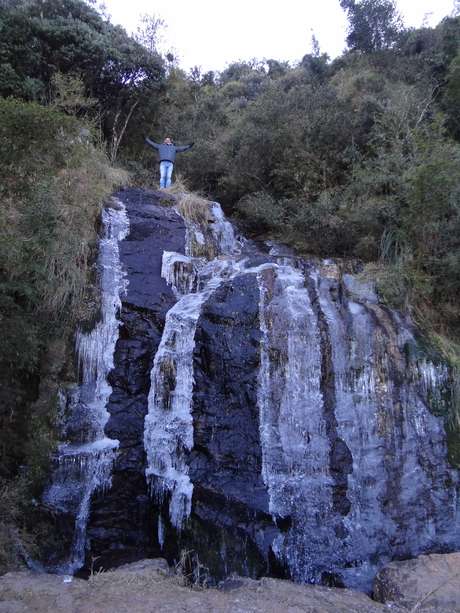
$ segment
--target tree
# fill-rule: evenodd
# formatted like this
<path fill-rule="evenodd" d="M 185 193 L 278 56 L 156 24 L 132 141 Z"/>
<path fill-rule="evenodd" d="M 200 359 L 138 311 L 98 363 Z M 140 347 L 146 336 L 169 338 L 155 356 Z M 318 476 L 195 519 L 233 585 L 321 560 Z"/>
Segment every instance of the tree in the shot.
<path fill-rule="evenodd" d="M 312 29 L 311 41 L 311 45 L 312 51 L 311 55 L 314 57 L 320 57 L 321 53 L 320 46 L 319 42 L 315 35 L 315 34 Z"/>
<path fill-rule="evenodd" d="M 162 42 L 163 38 L 162 31 L 167 27 L 165 21 L 155 15 L 144 14 L 141 18 L 140 23 L 137 28 L 137 33 L 134 38 L 141 44 L 148 49 L 151 54 L 155 54 L 158 53 L 158 45 Z"/>
<path fill-rule="evenodd" d="M 78 75 L 73 75 L 69 73 L 65 75 L 58 72 L 53 75 L 51 82 L 52 90 L 49 105 L 69 115 L 73 115 L 78 117 L 84 115 L 99 103 L 97 100 L 86 96 L 84 83 Z"/>
<path fill-rule="evenodd" d="M 458 110 L 460 106 L 460 53 L 451 63 L 447 77 L 447 84 L 443 100 L 443 106 L 447 115 L 447 125 L 452 135 L 458 140 L 460 140 L 460 120 Z"/>
<path fill-rule="evenodd" d="M 128 35 L 124 29 L 107 21 L 91 6 L 80 0 L 43 0 L 36 2 L 18 0 L 14 2 L 0 4 L 0 95 L 7 96 L 12 95 L 19 98 L 47 103 L 53 87 L 53 79 L 57 73 L 62 77 L 78 75 L 84 85 L 81 95 L 97 99 L 98 104 L 94 114 L 102 117 L 104 132 L 110 143 L 110 158 L 114 160 L 129 121 L 136 108 L 145 100 L 151 100 L 160 87 L 165 75 L 164 61 L 154 48 L 161 21 L 154 18 L 143 18 L 142 44 Z"/>
<path fill-rule="evenodd" d="M 340 0 L 341 8 L 346 11 L 349 22 L 347 42 L 350 49 L 369 53 L 383 49 L 390 48 L 394 45 L 403 29 L 402 21 L 397 11 L 394 0 Z"/>

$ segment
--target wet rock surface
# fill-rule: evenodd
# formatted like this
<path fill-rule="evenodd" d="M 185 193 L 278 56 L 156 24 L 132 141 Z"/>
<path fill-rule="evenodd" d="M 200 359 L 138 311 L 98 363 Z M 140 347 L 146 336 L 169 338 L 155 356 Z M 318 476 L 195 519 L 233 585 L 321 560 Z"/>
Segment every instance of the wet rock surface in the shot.
<path fill-rule="evenodd" d="M 189 551 L 188 563 L 200 567 L 209 580 L 217 581 L 235 573 L 255 578 L 267 575 L 332 586 L 348 586 L 370 592 L 375 573 L 392 558 L 403 559 L 430 551 L 450 551 L 460 547 L 459 474 L 448 464 L 444 418 L 448 410 L 449 373 L 443 363 L 434 363 L 419 348 L 411 322 L 380 304 L 372 286 L 333 261 L 314 262 L 284 254 L 260 252 L 252 243 L 242 254 L 223 219 L 205 220 L 205 229 L 183 221 L 172 209 L 159 206 L 159 194 L 130 189 L 117 194 L 127 208 L 131 232 L 120 244 L 121 262 L 127 273 L 128 289 L 122 300 L 120 332 L 109 382 L 112 388 L 105 435 L 120 442 L 109 490 L 93 497 L 88 528 L 86 568 L 109 568 L 141 557 L 163 555 L 172 564 Z M 204 243 L 212 233 L 225 239 L 225 250 L 210 263 L 201 254 L 217 251 L 217 238 L 209 251 Z M 168 253 L 169 278 L 180 285 L 172 289 L 162 277 L 162 255 Z M 200 247 L 200 255 L 187 253 L 190 244 Z M 153 493 L 147 491 L 146 469 Z"/>
<path fill-rule="evenodd" d="M 229 499 L 238 501 L 257 511 L 268 513 L 268 494 L 261 475 L 262 463 L 257 402 L 257 378 L 259 359 L 260 332 L 258 328 L 258 312 L 259 290 L 254 275 L 244 275 L 222 285 L 203 306 L 196 333 L 194 359 L 195 381 L 193 404 L 194 446 L 189 460 L 191 480 L 211 496 L 213 492 L 221 493 Z"/>
<path fill-rule="evenodd" d="M 129 235 L 120 245 L 120 257 L 128 283 L 126 296 L 122 297 L 121 326 L 114 359 L 115 366 L 109 377 L 109 382 L 113 390 L 107 407 L 110 417 L 105 429 L 106 436 L 120 441 L 112 475 L 112 486 L 109 491 L 99 493 L 93 498 L 88 528 L 89 550 L 85 567 L 107 568 L 128 560 L 159 552 L 153 528 L 155 518 L 145 478 L 144 419 L 147 412 L 147 399 L 150 388 L 150 374 L 154 357 L 161 339 L 166 313 L 177 300 L 161 276 L 162 255 L 165 250 L 184 252 L 185 240 L 185 228 L 183 220 L 170 208 L 159 206 L 159 193 L 128 189 L 115 194 L 126 206 L 130 227 Z"/>
<path fill-rule="evenodd" d="M 258 320 L 259 289 L 255 275 L 243 275 L 221 285 L 203 305 L 195 336 L 194 367 L 195 381 L 192 410 L 194 429 L 194 446 L 189 458 L 190 474 L 194 487 L 192 530 L 185 530 L 182 540 L 199 551 L 200 561 L 206 565 L 214 577 L 223 578 L 233 569 L 254 576 L 273 573 L 284 574 L 269 548 L 278 531 L 269 513 L 268 492 L 262 478 L 262 459 L 257 402 L 257 381 L 260 358 L 259 348 L 261 337 Z M 205 539 L 206 533 L 212 534 L 212 539 Z"/>

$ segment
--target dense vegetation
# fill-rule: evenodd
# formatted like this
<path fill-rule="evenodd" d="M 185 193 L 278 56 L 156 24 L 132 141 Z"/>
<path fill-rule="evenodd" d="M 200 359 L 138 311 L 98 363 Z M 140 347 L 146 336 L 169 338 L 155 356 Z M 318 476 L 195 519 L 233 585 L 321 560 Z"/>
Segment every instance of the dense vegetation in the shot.
<path fill-rule="evenodd" d="M 149 118 L 152 128 L 138 116 L 123 149 L 123 159 L 149 161 L 149 152 L 140 148 L 143 132 L 148 130 L 159 136 L 166 131 L 185 141 L 194 140 L 197 146 L 180 160 L 180 169 L 194 189 L 201 189 L 223 202 L 228 211 L 239 216 L 245 228 L 255 234 L 270 235 L 296 246 L 301 251 L 322 256 L 357 257 L 380 265 L 386 295 L 397 307 L 412 304 L 425 319 L 430 311 L 435 326 L 458 338 L 460 315 L 458 305 L 460 285 L 460 183 L 458 110 L 460 106 L 460 18 L 446 18 L 437 28 L 408 31 L 394 25 L 380 36 L 352 29 L 349 38 L 352 49 L 332 62 L 318 50 L 305 56 L 294 68 L 273 60 L 233 64 L 219 75 L 193 73 L 186 75 L 176 68 L 170 70 L 158 106 Z M 369 0 L 354 6 L 386 4 Z"/>
<path fill-rule="evenodd" d="M 139 184 L 156 185 L 156 162 L 143 141 L 146 134 L 157 140 L 168 134 L 179 142 L 195 141 L 195 147 L 179 160 L 178 168 L 190 188 L 220 201 L 252 236 L 275 238 L 316 256 L 361 258 L 377 277 L 384 297 L 393 305 L 411 310 L 453 361 L 459 360 L 460 307 L 460 16 L 447 17 L 435 28 L 405 29 L 391 0 L 339 0 L 349 22 L 346 53 L 331 62 L 313 39 L 313 50 L 294 65 L 272 59 L 234 63 L 220 73 L 180 70 L 173 56 L 162 57 L 156 46 L 161 19 L 145 17 L 136 37 L 131 37 L 84 0 L 0 0 L 0 264 L 2 343 L 0 350 L 1 408 L 0 524 L 0 549 L 6 552 L 5 565 L 17 554 L 18 543 L 30 541 L 30 514 L 23 511 L 40 487 L 40 476 L 53 443 L 56 386 L 49 382 L 72 374 L 52 371 L 51 363 L 67 364 L 72 329 L 95 315 L 98 299 L 93 295 L 96 228 L 101 201 L 117 180 L 106 159 L 128 168 Z"/>

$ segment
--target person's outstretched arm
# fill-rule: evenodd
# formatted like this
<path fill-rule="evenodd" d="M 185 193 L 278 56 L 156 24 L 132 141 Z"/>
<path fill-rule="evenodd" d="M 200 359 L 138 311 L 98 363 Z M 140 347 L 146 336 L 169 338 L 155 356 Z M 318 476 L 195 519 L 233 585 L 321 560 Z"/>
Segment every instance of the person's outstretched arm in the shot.
<path fill-rule="evenodd" d="M 145 137 L 145 142 L 152 147 L 156 149 L 159 149 L 160 145 L 157 143 L 151 140 L 147 137 Z"/>
<path fill-rule="evenodd" d="M 193 147 L 194 143 L 193 142 L 187 145 L 179 146 L 175 146 L 176 152 L 183 152 L 188 150 Z"/>

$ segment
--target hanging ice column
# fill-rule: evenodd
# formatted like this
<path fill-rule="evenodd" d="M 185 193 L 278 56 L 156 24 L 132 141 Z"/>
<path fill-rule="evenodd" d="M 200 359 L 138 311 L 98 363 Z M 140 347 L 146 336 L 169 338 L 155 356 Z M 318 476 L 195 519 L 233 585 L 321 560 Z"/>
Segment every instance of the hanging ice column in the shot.
<path fill-rule="evenodd" d="M 277 536 L 272 545 L 274 552 L 288 567 L 293 579 L 303 582 L 339 582 L 349 587 L 368 590 L 378 569 L 394 557 L 412 557 L 435 548 L 457 548 L 460 509 L 457 503 L 458 473 L 448 466 L 444 421 L 429 411 L 430 402 L 436 406 L 443 402 L 442 393 L 448 386 L 448 372 L 445 367 L 409 356 L 417 347 L 408 322 L 379 304 L 372 287 L 350 275 L 341 276 L 339 268 L 325 260 L 319 265 L 304 263 L 302 272 L 286 264 L 258 274 L 260 294 L 261 361 L 258 384 L 262 473 L 269 495 L 270 513 L 289 519 L 289 529 Z"/>
<path fill-rule="evenodd" d="M 331 490 L 333 485 L 329 467 L 329 444 L 323 392 L 321 388 L 322 358 L 318 316 L 314 307 L 302 272 L 287 263 L 263 270 L 258 275 L 260 295 L 259 313 L 262 336 L 261 347 L 261 359 L 258 383 L 258 399 L 262 456 L 262 476 L 269 493 L 269 509 L 274 517 L 291 518 L 294 528 L 286 535 L 279 535 L 272 546 L 275 553 L 287 562 L 295 579 L 308 582 L 315 579 L 314 573 L 309 572 L 320 542 L 325 540 L 330 529 L 327 519 L 330 515 L 332 506 Z"/>
<path fill-rule="evenodd" d="M 235 237 L 231 224 L 225 220 L 219 204 L 213 203 L 211 211 L 214 219 L 208 231 L 204 232 L 197 226 L 187 221 L 186 255 L 164 251 L 163 258 L 162 275 L 171 286 L 179 300 L 167 314 L 163 336 L 155 358 L 151 374 L 151 386 L 148 402 L 148 413 L 145 420 L 144 441 L 147 457 L 146 475 L 153 495 L 161 501 L 166 494 L 170 494 L 169 509 L 171 522 L 179 530 L 190 513 L 193 487 L 188 474 L 187 456 L 193 445 L 193 424 L 191 410 L 193 387 L 193 354 L 195 343 L 195 333 L 202 306 L 207 299 L 223 281 L 236 275 L 241 270 L 235 257 L 240 251 L 240 246 Z M 213 250 L 218 256 L 227 255 L 226 259 L 219 257 L 208 262 L 203 258 L 194 258 L 192 253 L 194 244 L 205 245 L 206 241 L 212 241 Z"/>
<path fill-rule="evenodd" d="M 328 453 L 328 442 L 326 436 L 318 438 L 316 444 L 312 444 L 311 436 L 313 432 L 324 433 L 323 399 L 320 387 L 321 371 L 321 352 L 317 318 L 311 305 L 303 274 L 290 266 L 275 266 L 258 273 L 260 296 L 259 313 L 262 336 L 258 391 L 262 456 L 262 475 L 269 492 L 270 513 L 282 517 L 290 515 L 302 491 L 310 491 L 309 495 L 319 503 L 325 492 L 324 484 L 327 479 L 327 464 L 324 460 Z M 274 361 L 269 355 L 278 355 L 278 360 Z"/>
<path fill-rule="evenodd" d="M 121 296 L 126 289 L 126 279 L 120 264 L 119 243 L 128 235 L 129 223 L 125 208 L 120 201 L 116 201 L 117 208 L 104 208 L 102 215 L 103 235 L 99 244 L 98 265 L 101 283 L 101 319 L 90 333 L 78 332 L 76 338 L 76 349 L 81 380 L 81 384 L 67 396 L 64 420 L 64 437 L 68 440 L 59 446 L 52 482 L 44 496 L 46 503 L 54 508 L 57 513 L 64 513 L 75 516 L 74 535 L 70 559 L 59 568 L 58 572 L 73 573 L 84 565 L 86 530 L 92 496 L 96 491 L 110 488 L 112 465 L 119 442 L 105 436 L 104 429 L 109 417 L 107 405 L 112 390 L 106 378 L 114 365 L 114 353 L 119 334 L 119 322 L 117 316 L 121 306 Z"/>

